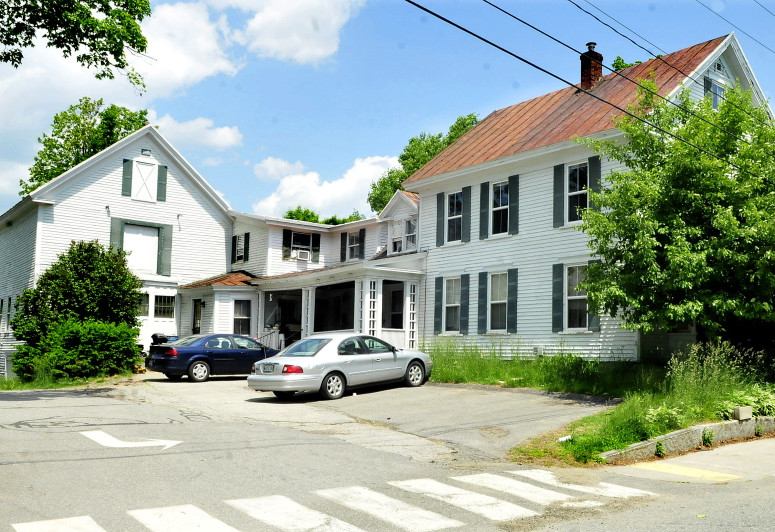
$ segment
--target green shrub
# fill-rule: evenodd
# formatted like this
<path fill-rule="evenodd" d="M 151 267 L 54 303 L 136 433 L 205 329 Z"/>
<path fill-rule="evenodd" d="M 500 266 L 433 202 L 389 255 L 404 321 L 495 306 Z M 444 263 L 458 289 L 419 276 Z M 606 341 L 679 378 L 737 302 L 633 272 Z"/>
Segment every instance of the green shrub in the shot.
<path fill-rule="evenodd" d="M 664 443 L 660 440 L 656 442 L 655 451 L 655 456 L 660 457 L 660 458 L 665 456 L 666 454 Z"/>
<path fill-rule="evenodd" d="M 24 380 L 44 378 L 82 378 L 113 375 L 132 371 L 140 353 L 137 343 L 138 330 L 127 324 L 113 324 L 96 321 L 82 322 L 72 319 L 63 322 L 52 324 L 37 346 L 21 346 L 12 360 L 14 372 Z"/>

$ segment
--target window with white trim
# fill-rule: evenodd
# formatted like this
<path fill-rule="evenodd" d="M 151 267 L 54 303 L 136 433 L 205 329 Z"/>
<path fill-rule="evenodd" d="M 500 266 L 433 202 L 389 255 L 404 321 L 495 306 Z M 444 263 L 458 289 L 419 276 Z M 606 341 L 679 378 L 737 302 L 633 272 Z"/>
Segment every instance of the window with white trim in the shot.
<path fill-rule="evenodd" d="M 489 308 L 489 330 L 494 331 L 505 331 L 507 328 L 507 310 L 508 288 L 508 276 L 506 272 L 501 273 L 494 273 L 490 275 Z"/>
<path fill-rule="evenodd" d="M 565 273 L 565 300 L 566 298 L 565 328 L 570 330 L 575 329 L 581 329 L 586 330 L 588 325 L 587 320 L 587 292 L 578 288 L 578 286 L 585 278 L 587 265 L 577 265 L 575 266 L 567 266 Z"/>
<path fill-rule="evenodd" d="M 725 89 L 723 85 L 718 81 L 705 76 L 704 82 L 705 86 L 705 96 L 710 98 L 712 102 L 712 108 L 717 109 L 723 97 Z"/>
<path fill-rule="evenodd" d="M 461 278 L 451 278 L 445 280 L 444 311 L 444 331 L 460 331 L 460 318 L 461 296 Z"/>
<path fill-rule="evenodd" d="M 294 232 L 292 233 L 291 248 L 292 257 L 297 258 L 299 255 L 298 251 L 307 252 L 309 258 L 311 254 L 312 250 L 312 237 L 311 233 Z"/>
<path fill-rule="evenodd" d="M 359 259 L 360 236 L 358 232 L 353 233 L 348 233 L 348 259 Z"/>
<path fill-rule="evenodd" d="M 447 194 L 447 242 L 460 241 L 462 240 L 462 225 L 463 203 L 463 196 L 462 191 L 458 192 Z"/>
<path fill-rule="evenodd" d="M 417 223 L 416 219 L 409 219 L 407 220 L 396 221 L 391 224 L 391 244 L 390 253 L 400 253 L 404 251 L 416 251 Z"/>
<path fill-rule="evenodd" d="M 149 316 L 149 293 L 142 293 L 140 303 L 138 309 L 138 316 L 145 317 Z"/>
<path fill-rule="evenodd" d="M 494 183 L 492 189 L 492 203 L 491 210 L 492 228 L 491 235 L 508 233 L 509 196 L 508 182 Z"/>
<path fill-rule="evenodd" d="M 233 334 L 250 335 L 251 311 L 251 300 L 234 300 L 234 305 Z"/>
<path fill-rule="evenodd" d="M 174 318 L 175 300 L 175 296 L 168 296 L 156 295 L 154 303 L 154 318 Z"/>
<path fill-rule="evenodd" d="M 588 163 L 584 162 L 579 164 L 569 165 L 567 171 L 567 195 L 566 210 L 567 222 L 571 223 L 581 221 L 582 211 L 588 207 L 588 196 L 587 192 L 588 184 Z"/>

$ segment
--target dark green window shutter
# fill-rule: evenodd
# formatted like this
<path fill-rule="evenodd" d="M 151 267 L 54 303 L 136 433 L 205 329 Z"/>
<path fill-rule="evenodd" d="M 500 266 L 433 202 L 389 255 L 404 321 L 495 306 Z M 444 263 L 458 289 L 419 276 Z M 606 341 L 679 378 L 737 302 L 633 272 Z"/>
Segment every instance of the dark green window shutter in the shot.
<path fill-rule="evenodd" d="M 709 77 L 704 77 L 704 94 L 707 95 L 712 91 L 712 81 Z"/>
<path fill-rule="evenodd" d="M 444 245 L 445 239 L 445 193 L 437 193 L 437 220 L 436 246 L 439 247 Z"/>
<path fill-rule="evenodd" d="M 232 236 L 231 245 L 231 262 L 233 265 L 236 261 L 237 259 L 237 248 L 238 238 L 237 234 Z"/>
<path fill-rule="evenodd" d="M 488 279 L 489 275 L 488 272 L 479 272 L 478 279 L 478 323 L 477 330 L 478 334 L 484 334 L 487 332 L 488 310 Z"/>
<path fill-rule="evenodd" d="M 461 274 L 461 292 L 460 296 L 461 300 L 460 305 L 460 334 L 467 335 L 469 331 L 469 306 L 470 274 Z"/>
<path fill-rule="evenodd" d="M 359 259 L 363 260 L 365 257 L 365 247 L 366 233 L 366 229 L 364 228 L 359 230 L 359 244 L 358 253 Z"/>
<path fill-rule="evenodd" d="M 563 330 L 563 316 L 564 304 L 563 300 L 564 292 L 563 288 L 564 274 L 564 264 L 554 264 L 552 267 L 552 332 L 559 332 Z"/>
<path fill-rule="evenodd" d="M 167 180 L 167 166 L 163 165 L 158 165 L 157 188 L 157 201 L 162 202 L 166 202 Z"/>
<path fill-rule="evenodd" d="M 344 262 L 347 260 L 348 242 L 348 233 L 345 232 L 341 234 L 340 251 L 340 262 Z"/>
<path fill-rule="evenodd" d="M 593 156 L 588 159 L 588 171 L 589 187 L 593 192 L 598 193 L 601 191 L 601 161 L 600 156 Z M 589 203 L 589 208 L 595 209 L 596 207 L 591 200 Z"/>
<path fill-rule="evenodd" d="M 123 249 L 123 221 L 118 218 L 111 218 L 110 237 L 110 242 L 111 246 L 114 250 Z"/>
<path fill-rule="evenodd" d="M 462 235 L 461 242 L 470 242 L 471 226 L 471 186 L 462 187 L 462 200 L 463 204 L 462 221 Z"/>
<path fill-rule="evenodd" d="M 479 239 L 481 240 L 486 239 L 489 235 L 489 221 L 490 201 L 489 197 L 490 187 L 490 182 L 485 182 L 480 185 L 480 209 L 479 232 Z"/>
<path fill-rule="evenodd" d="M 588 313 L 587 320 L 588 326 L 588 330 L 594 332 L 600 332 L 600 316 L 596 313 Z M 588 260 L 588 265 L 603 262 L 599 259 Z"/>
<path fill-rule="evenodd" d="M 292 231 L 289 229 L 283 229 L 282 257 L 283 260 L 289 260 L 291 256 L 291 249 Z"/>
<path fill-rule="evenodd" d="M 320 256 L 320 241 L 321 239 L 320 234 L 312 234 L 311 236 L 312 258 L 312 262 L 318 263 Z"/>
<path fill-rule="evenodd" d="M 171 276 L 171 270 L 172 237 L 173 229 L 173 225 L 161 225 L 159 228 L 159 259 L 157 263 L 157 274 L 165 276 Z"/>
<path fill-rule="evenodd" d="M 434 298 L 434 334 L 440 334 L 442 331 L 443 297 L 443 288 L 444 286 L 443 277 L 435 277 Z"/>
<path fill-rule="evenodd" d="M 251 233 L 248 232 L 244 233 L 244 243 L 243 260 L 248 262 L 249 258 L 249 250 L 250 238 L 250 234 Z"/>
<path fill-rule="evenodd" d="M 122 196 L 131 196 L 132 190 L 132 183 L 133 161 L 128 159 L 123 159 L 122 189 Z"/>
<path fill-rule="evenodd" d="M 554 187 L 553 208 L 553 227 L 562 227 L 565 222 L 564 204 L 565 200 L 565 168 L 564 164 L 554 166 L 553 189 Z"/>
<path fill-rule="evenodd" d="M 509 205 L 508 208 L 508 230 L 509 234 L 518 234 L 519 228 L 519 175 L 511 175 L 508 180 Z"/>
<path fill-rule="evenodd" d="M 512 268 L 507 270 L 507 324 L 507 333 L 517 333 L 517 318 L 518 296 L 518 268 Z"/>

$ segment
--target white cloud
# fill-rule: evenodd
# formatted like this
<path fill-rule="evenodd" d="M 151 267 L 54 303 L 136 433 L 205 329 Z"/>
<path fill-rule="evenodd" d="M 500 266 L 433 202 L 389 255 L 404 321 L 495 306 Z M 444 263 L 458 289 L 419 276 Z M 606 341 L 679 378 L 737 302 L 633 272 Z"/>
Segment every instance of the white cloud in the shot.
<path fill-rule="evenodd" d="M 178 2 L 180 3 L 154 5 L 153 14 L 142 25 L 143 32 L 148 39 L 147 58 L 136 58 L 132 60 L 133 65 L 143 76 L 148 88 L 148 94 L 155 98 L 167 96 L 216 74 L 235 75 L 240 67 L 229 59 L 225 46 L 229 37 L 223 33 L 227 31 L 224 17 L 212 22 L 207 6 L 203 4 Z"/>
<path fill-rule="evenodd" d="M 318 63 L 337 52 L 339 45 L 339 34 L 343 26 L 365 2 L 364 0 L 209 0 L 209 4 L 218 9 L 232 7 L 248 12 L 251 16 L 244 29 L 233 36 L 259 56 L 300 63 Z"/>
<path fill-rule="evenodd" d="M 227 126 L 215 127 L 212 119 L 201 117 L 185 122 L 179 122 L 168 114 L 160 118 L 152 108 L 149 112 L 149 123 L 159 126 L 159 131 L 175 146 L 204 146 L 220 150 L 242 146 L 243 135 L 236 126 L 229 127 Z"/>
<path fill-rule="evenodd" d="M 20 189 L 19 184 L 20 179 L 28 180 L 29 176 L 29 166 L 22 164 L 12 162 L 0 161 L 0 196 L 10 196 L 12 200 L 18 201 L 22 198 L 18 194 Z"/>
<path fill-rule="evenodd" d="M 295 174 L 300 174 L 305 170 L 304 166 L 301 162 L 291 163 L 282 159 L 273 157 L 268 157 L 254 165 L 253 169 L 256 176 L 261 179 L 276 180 Z"/>
<path fill-rule="evenodd" d="M 398 157 L 378 156 L 358 158 L 342 177 L 333 181 L 323 181 L 317 172 L 297 173 L 283 177 L 274 192 L 266 198 L 252 205 L 254 213 L 271 216 L 281 216 L 288 209 L 299 205 L 314 210 L 324 217 L 332 215 L 347 216 L 355 210 L 367 215 L 371 210 L 367 202 L 367 198 L 371 183 L 379 178 L 384 172 L 398 164 Z"/>

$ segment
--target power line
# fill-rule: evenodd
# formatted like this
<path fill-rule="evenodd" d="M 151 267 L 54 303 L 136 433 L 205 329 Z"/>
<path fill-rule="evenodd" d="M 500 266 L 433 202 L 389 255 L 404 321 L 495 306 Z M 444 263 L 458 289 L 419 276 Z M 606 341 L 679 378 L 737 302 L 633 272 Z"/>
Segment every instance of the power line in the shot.
<path fill-rule="evenodd" d="M 775 13 L 774 13 L 769 9 L 762 4 L 757 0 L 754 0 L 754 2 L 764 9 L 766 11 L 772 15 L 775 16 Z"/>
<path fill-rule="evenodd" d="M 699 0 L 694 0 L 703 7 L 710 11 L 723 20 L 747 36 L 766 49 L 775 55 L 775 50 L 774 50 L 760 41 L 744 30 L 727 19 Z"/>
<path fill-rule="evenodd" d="M 671 105 L 683 111 L 704 122 L 718 130 L 731 136 L 742 142 L 749 143 L 748 141 L 696 113 L 673 100 L 661 95 L 656 91 L 648 87 L 618 71 L 611 68 L 604 64 L 600 61 L 590 58 L 593 62 L 598 64 L 603 68 L 616 75 L 621 77 Z M 504 14 L 525 25 L 566 48 L 578 54 L 582 53 L 568 44 L 551 35 L 495 4 L 489 0 L 481 0 Z"/>
<path fill-rule="evenodd" d="M 662 128 L 635 114 L 599 96 L 524 58 L 472 31 L 437 13 L 419 4 L 413 0 L 404 0 L 408 3 L 438 19 L 501 51 L 514 58 L 568 85 L 573 88 L 590 96 L 653 128 L 654 129 L 675 139 L 742 172 L 746 171 L 737 165 L 691 142 L 686 140 L 675 134 Z"/>
<path fill-rule="evenodd" d="M 586 14 L 613 31 L 650 55 L 676 71 L 686 78 L 700 86 L 704 86 L 704 79 L 702 82 L 697 78 L 693 77 L 676 66 L 668 62 L 658 54 L 646 48 L 618 30 L 578 4 L 573 0 L 567 0 L 567 1 Z M 610 15 L 587 0 L 583 0 L 588 4 L 621 26 L 627 29 L 662 52 L 665 53 L 661 48 L 640 35 Z M 721 93 L 719 97 L 758 122 L 760 122 L 759 118 L 753 115 L 733 102 L 731 102 Z"/>

